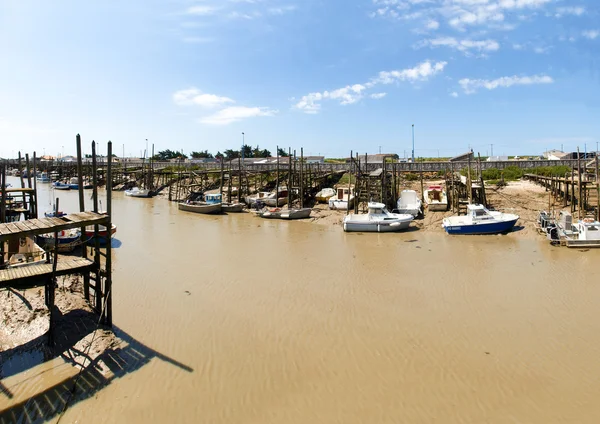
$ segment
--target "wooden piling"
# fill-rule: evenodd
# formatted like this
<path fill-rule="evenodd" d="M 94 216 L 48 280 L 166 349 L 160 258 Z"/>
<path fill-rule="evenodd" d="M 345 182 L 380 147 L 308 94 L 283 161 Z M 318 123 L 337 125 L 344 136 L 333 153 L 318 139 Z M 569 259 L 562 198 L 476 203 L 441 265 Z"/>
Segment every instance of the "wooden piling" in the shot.
<path fill-rule="evenodd" d="M 33 209 L 30 218 L 34 218 L 37 219 L 38 217 L 38 208 L 37 185 L 37 160 L 36 153 L 34 150 L 33 155 L 33 169 L 35 173 L 36 171 L 36 176 L 33 181 L 33 198 L 30 198 L 31 202 L 33 205 Z"/>
<path fill-rule="evenodd" d="M 276 156 L 276 178 L 275 197 L 275 201 L 276 207 L 279 207 L 279 148 L 280 147 L 276 146 L 277 151 Z"/>
<path fill-rule="evenodd" d="M 288 147 L 288 180 L 287 184 L 288 192 L 288 208 L 292 208 L 292 162 L 291 149 L 292 148 Z"/>
<path fill-rule="evenodd" d="M 81 138 L 78 133 L 76 137 L 77 165 L 77 169 L 79 189 L 78 195 L 79 199 L 79 208 L 80 212 L 85 212 L 85 203 L 83 187 L 82 153 Z M 84 273 L 84 297 L 88 302 L 90 299 L 89 286 L 90 284 L 89 273 Z M 88 255 L 87 246 L 84 245 L 82 249 L 83 258 L 87 259 Z M 80 229 L 83 237 L 85 237 L 85 225 Z M 93 181 L 94 186 L 94 190 L 97 190 L 96 185 L 96 181 Z M 93 166 L 93 171 L 95 171 L 95 166 Z"/>
<path fill-rule="evenodd" d="M 600 222 L 600 182 L 598 178 L 599 176 L 599 165 L 598 152 L 596 152 L 595 161 L 595 166 L 596 188 L 597 194 L 596 215 L 596 220 Z"/>
<path fill-rule="evenodd" d="M 222 197 L 223 193 L 223 187 L 224 171 L 224 167 L 223 158 L 220 158 L 220 181 L 219 192 L 221 195 Z M 231 199 L 228 199 L 228 202 L 231 202 Z"/>
<path fill-rule="evenodd" d="M 301 147 L 300 166 L 300 208 L 304 208 L 304 164 L 303 147 Z"/>
<path fill-rule="evenodd" d="M 575 168 L 573 166 L 572 168 L 570 185 L 571 183 L 571 193 L 570 197 L 571 201 L 571 213 L 573 214 L 575 211 L 575 181 L 574 172 Z"/>
<path fill-rule="evenodd" d="M 238 204 L 241 200 L 241 174 L 242 164 L 241 157 L 242 156 L 238 157 L 238 183 L 237 198 Z"/>
<path fill-rule="evenodd" d="M 580 160 L 580 156 L 579 147 L 577 148 L 578 160 L 577 158 L 578 175 L 578 182 L 579 188 L 578 186 L 579 191 L 578 198 L 578 218 L 581 219 L 582 217 L 582 207 L 584 207 L 584 205 L 582 193 L 582 173 Z"/>
<path fill-rule="evenodd" d="M 107 181 L 106 185 L 107 197 L 107 209 L 108 221 L 106 225 L 108 238 L 107 242 L 106 251 L 105 271 L 106 275 L 105 288 L 105 325 L 112 327 L 112 249 L 110 235 L 110 230 L 112 226 L 112 160 L 109 161 L 107 167 Z M 112 159 L 112 142 L 108 141 L 108 157 Z"/>

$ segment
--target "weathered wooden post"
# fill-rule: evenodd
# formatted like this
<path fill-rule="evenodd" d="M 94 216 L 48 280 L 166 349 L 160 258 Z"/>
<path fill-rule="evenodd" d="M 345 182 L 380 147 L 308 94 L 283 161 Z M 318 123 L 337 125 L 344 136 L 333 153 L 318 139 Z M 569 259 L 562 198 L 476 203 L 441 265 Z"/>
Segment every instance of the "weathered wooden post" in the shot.
<path fill-rule="evenodd" d="M 241 173 L 242 165 L 241 156 L 239 156 L 238 159 L 238 183 L 237 198 L 238 204 L 241 200 Z"/>
<path fill-rule="evenodd" d="M 78 182 L 79 187 L 78 196 L 80 213 L 85 211 L 85 203 L 83 187 L 82 155 L 81 137 L 78 133 L 76 136 L 77 164 Z M 89 273 L 84 273 L 83 279 L 84 283 L 84 296 L 87 301 L 90 301 L 89 285 L 90 281 L 89 277 Z M 88 255 L 87 246 L 84 245 L 82 250 L 83 258 L 87 259 Z M 80 230 L 82 235 L 85 237 L 85 226 L 82 226 Z M 94 190 L 97 190 L 97 181 L 93 180 Z M 92 149 L 94 152 L 94 143 L 92 143 Z"/>
<path fill-rule="evenodd" d="M 223 191 L 223 187 L 224 169 L 223 158 L 221 158 L 220 161 L 220 181 L 219 192 L 221 195 L 222 197 Z M 231 203 L 231 199 L 227 199 L 229 203 L 230 201 Z"/>
<path fill-rule="evenodd" d="M 304 164 L 303 147 L 301 147 L 300 166 L 300 208 L 304 208 Z"/>
<path fill-rule="evenodd" d="M 595 161 L 595 170 L 596 184 L 597 194 L 596 215 L 596 220 L 600 222 L 600 182 L 598 178 L 599 176 L 599 165 L 598 152 L 596 152 Z"/>
<path fill-rule="evenodd" d="M 279 149 L 277 145 L 276 147 L 277 151 L 276 158 L 276 182 L 275 199 L 276 207 L 279 207 Z M 288 207 L 289 209 L 289 204 Z"/>
<path fill-rule="evenodd" d="M 578 175 L 578 186 L 579 184 L 578 191 L 578 218 L 581 219 L 582 217 L 582 212 L 581 210 L 584 205 L 582 193 L 582 174 L 580 156 L 579 148 L 578 146 L 577 151 L 578 159 L 577 157 Z"/>
<path fill-rule="evenodd" d="M 353 166 L 353 159 L 352 161 L 353 155 L 353 151 L 351 150 L 350 160 L 348 172 L 348 197 L 346 213 L 348 216 L 350 209 L 351 189 L 352 174 Z M 356 198 L 355 201 L 356 203 Z"/>
<path fill-rule="evenodd" d="M 288 194 L 288 208 L 292 208 L 292 164 L 291 149 L 292 148 L 288 147 L 288 180 L 287 184 Z"/>

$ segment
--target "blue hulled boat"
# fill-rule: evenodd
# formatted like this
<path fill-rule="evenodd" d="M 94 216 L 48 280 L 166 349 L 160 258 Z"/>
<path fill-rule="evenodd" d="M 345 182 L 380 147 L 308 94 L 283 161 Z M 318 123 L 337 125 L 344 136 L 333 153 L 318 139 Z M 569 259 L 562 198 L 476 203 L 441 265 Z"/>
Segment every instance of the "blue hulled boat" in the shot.
<path fill-rule="evenodd" d="M 496 234 L 509 232 L 515 225 L 519 217 L 518 215 L 499 212 L 494 211 L 490 211 L 481 205 L 467 205 L 467 215 L 463 216 L 454 216 L 443 219 L 442 225 L 448 234 L 469 234 L 473 235 L 486 234 Z"/>

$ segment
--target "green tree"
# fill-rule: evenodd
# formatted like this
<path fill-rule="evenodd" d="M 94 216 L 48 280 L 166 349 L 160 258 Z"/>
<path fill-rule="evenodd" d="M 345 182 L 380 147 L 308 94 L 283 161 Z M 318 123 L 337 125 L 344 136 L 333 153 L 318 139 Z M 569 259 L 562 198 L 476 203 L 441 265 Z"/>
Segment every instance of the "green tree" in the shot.
<path fill-rule="evenodd" d="M 194 151 L 191 153 L 191 157 L 195 159 L 209 158 L 213 158 L 213 155 L 206 150 L 204 151 L 202 151 L 198 152 Z"/>
<path fill-rule="evenodd" d="M 228 149 L 227 148 L 224 152 L 225 157 L 227 160 L 236 159 L 240 157 L 240 151 L 236 150 Z"/>
<path fill-rule="evenodd" d="M 282 148 L 278 148 L 278 152 L 280 157 L 286 157 L 290 155 L 285 151 L 286 150 Z"/>
<path fill-rule="evenodd" d="M 219 160 L 222 160 L 224 156 L 219 150 L 215 155 L 215 158 Z"/>
<path fill-rule="evenodd" d="M 153 160 L 160 161 L 165 161 L 173 159 L 186 159 L 187 157 L 185 154 L 167 149 L 168 150 L 161 151 L 153 157 Z"/>

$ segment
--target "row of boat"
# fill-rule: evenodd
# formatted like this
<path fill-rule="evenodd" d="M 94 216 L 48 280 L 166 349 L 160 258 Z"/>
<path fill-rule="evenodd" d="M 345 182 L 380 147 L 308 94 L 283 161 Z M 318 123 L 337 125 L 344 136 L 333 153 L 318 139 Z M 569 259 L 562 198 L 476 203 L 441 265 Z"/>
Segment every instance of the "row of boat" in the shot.
<path fill-rule="evenodd" d="M 319 202 L 327 202 L 330 209 L 335 210 L 346 210 L 354 208 L 355 197 L 354 188 L 346 187 L 335 190 L 331 188 L 325 188 L 316 194 L 316 200 Z M 439 185 L 430 185 L 423 193 L 423 198 L 426 206 L 430 212 L 445 211 L 448 209 L 448 203 L 446 191 Z M 416 217 L 423 212 L 423 202 L 418 196 L 417 192 L 413 190 L 403 190 L 397 202 L 397 207 L 396 211 L 401 214 L 409 214 Z"/>
<path fill-rule="evenodd" d="M 442 226 L 448 234 L 496 234 L 510 232 L 518 220 L 520 216 L 489 210 L 481 205 L 467 205 L 467 215 L 443 218 Z M 413 214 L 389 212 L 383 203 L 368 202 L 368 214 L 348 214 L 343 221 L 343 230 L 349 232 L 355 231 L 362 232 L 395 232 L 408 229 L 414 218 Z"/>

